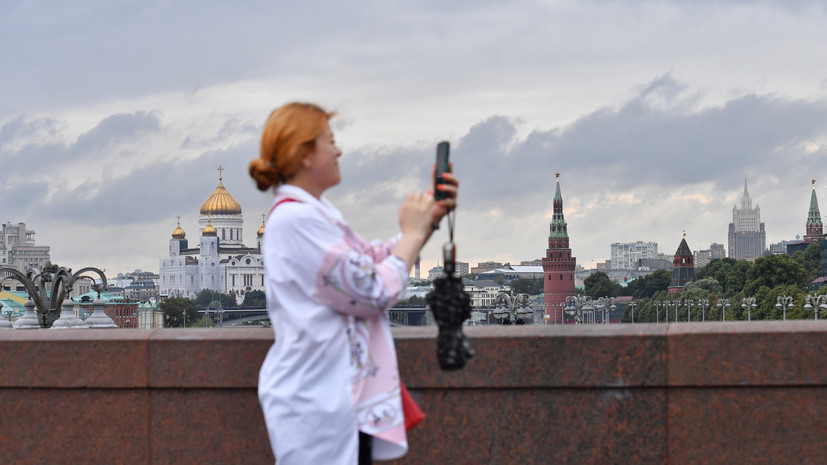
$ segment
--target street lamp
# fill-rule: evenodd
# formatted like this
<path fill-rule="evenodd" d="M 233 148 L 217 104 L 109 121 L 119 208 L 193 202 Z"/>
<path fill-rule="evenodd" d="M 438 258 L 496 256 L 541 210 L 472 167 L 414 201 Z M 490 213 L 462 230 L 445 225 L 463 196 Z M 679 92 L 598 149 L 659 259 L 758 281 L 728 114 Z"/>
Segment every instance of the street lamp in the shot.
<path fill-rule="evenodd" d="M 707 299 L 699 299 L 698 303 L 698 307 L 702 310 L 702 322 L 705 322 L 705 310 L 710 307 L 709 306 L 709 300 Z"/>
<path fill-rule="evenodd" d="M 668 323 L 669 309 L 671 303 L 672 302 L 667 300 L 662 302 L 664 308 L 665 316 L 665 323 Z"/>
<path fill-rule="evenodd" d="M 567 306 L 565 308 L 564 313 L 573 317 L 575 324 L 580 324 L 584 323 L 583 316 L 584 311 L 592 311 L 591 302 L 591 297 L 587 296 L 566 296 L 566 302 Z"/>
<path fill-rule="evenodd" d="M 691 310 L 695 302 L 691 299 L 685 299 L 684 304 L 687 308 L 688 312 L 688 317 L 687 322 L 691 322 Z"/>
<path fill-rule="evenodd" d="M 601 297 L 597 299 L 595 307 L 602 310 L 602 324 L 608 324 L 609 317 L 611 311 L 616 311 L 616 306 L 614 303 L 615 298 L 606 296 L 607 297 Z"/>
<path fill-rule="evenodd" d="M 787 309 L 793 310 L 792 309 L 794 305 L 794 300 L 792 296 L 784 295 L 777 297 L 777 302 L 775 306 L 776 309 L 783 309 L 783 320 L 786 321 L 786 313 Z"/>
<path fill-rule="evenodd" d="M 653 304 L 655 306 L 656 310 L 656 323 L 659 323 L 659 311 L 661 303 L 661 301 L 654 301 Z"/>
<path fill-rule="evenodd" d="M 717 307 L 722 310 L 722 321 L 725 321 L 725 314 L 727 309 L 732 307 L 729 299 L 724 299 L 722 298 L 718 300 Z"/>
<path fill-rule="evenodd" d="M 756 299 L 755 297 L 746 297 L 742 299 L 742 309 L 746 310 L 748 314 L 748 321 L 751 321 L 751 310 L 757 308 Z"/>
<path fill-rule="evenodd" d="M 805 310 L 814 310 L 814 319 L 817 320 L 819 319 L 819 310 L 827 310 L 827 295 L 810 295 L 808 294 L 806 298 L 806 303 L 804 307 Z"/>
<path fill-rule="evenodd" d="M 634 300 L 630 301 L 628 305 L 630 306 L 631 310 L 631 322 L 633 325 L 634 321 L 634 310 L 637 304 Z"/>
<path fill-rule="evenodd" d="M 503 324 L 511 324 L 511 315 L 514 315 L 514 324 L 520 324 L 516 314 L 520 313 L 522 315 L 528 312 L 522 309 L 522 308 L 528 305 L 529 294 L 522 293 L 515 295 L 504 292 L 501 292 L 497 295 L 496 302 L 501 303 L 493 313 L 496 318 L 503 318 Z M 517 311 L 518 305 L 520 305 L 520 310 Z M 504 319 L 507 314 L 508 320 Z"/>

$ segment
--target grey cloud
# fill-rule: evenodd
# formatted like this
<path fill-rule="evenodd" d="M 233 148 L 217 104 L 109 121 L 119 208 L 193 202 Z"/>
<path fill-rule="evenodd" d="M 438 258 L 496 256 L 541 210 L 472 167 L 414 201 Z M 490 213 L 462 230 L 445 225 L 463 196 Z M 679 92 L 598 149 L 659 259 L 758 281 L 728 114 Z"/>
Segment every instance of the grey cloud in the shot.
<path fill-rule="evenodd" d="M 158 115 L 153 112 L 138 111 L 130 114 L 117 114 L 106 117 L 94 128 L 78 137 L 71 150 L 81 153 L 108 147 L 112 143 L 131 140 L 146 134 L 159 131 L 161 126 Z"/>
<path fill-rule="evenodd" d="M 827 133 L 827 101 L 788 100 L 772 96 L 749 95 L 732 100 L 721 106 L 679 113 L 654 107 L 647 102 L 650 92 L 649 88 L 617 109 L 604 108 L 582 118 L 559 134 L 556 150 L 564 167 L 582 172 L 608 167 L 612 169 L 611 184 L 632 177 L 640 177 L 640 171 L 645 168 L 645 182 L 656 185 L 719 180 L 731 173 L 771 166 L 782 172 L 788 168 L 777 166 L 778 148 L 790 149 L 802 142 Z M 666 85 L 677 89 L 683 86 L 677 82 Z"/>
<path fill-rule="evenodd" d="M 186 213 L 199 205 L 214 188 L 218 180 L 217 166 L 225 166 L 225 182 L 246 177 L 246 165 L 256 152 L 257 141 L 252 138 L 225 150 L 205 152 L 195 160 L 169 158 L 126 174 L 118 173 L 98 179 L 90 179 L 76 187 L 58 192 L 48 199 L 45 194 L 62 182 L 60 173 L 65 167 L 85 163 L 104 163 L 113 151 L 121 153 L 120 146 L 163 131 L 158 115 L 152 112 L 139 111 L 134 113 L 110 115 L 70 144 L 43 143 L 32 137 L 45 130 L 53 130 L 58 123 L 48 118 L 30 121 L 18 117 L 0 127 L 3 143 L 13 144 L 20 140 L 29 142 L 18 149 L 0 152 L 4 168 L 0 173 L 0 209 L 14 217 L 49 217 L 53 219 L 78 220 L 92 225 L 140 223 L 179 213 Z M 249 125 L 233 119 L 224 126 L 222 136 L 254 131 Z"/>
<path fill-rule="evenodd" d="M 242 204 L 251 204 L 249 188 L 252 183 L 241 179 L 241 164 L 245 167 L 254 144 L 252 140 L 229 150 L 207 152 L 192 160 L 166 160 L 160 163 L 136 170 L 124 177 L 102 179 L 98 182 L 90 181 L 49 201 L 32 206 L 41 213 L 52 217 L 80 219 L 92 226 L 110 224 L 130 224 L 150 222 L 180 213 L 187 219 L 198 216 L 198 208 L 218 184 L 218 165 L 224 166 L 224 184 Z"/>
<path fill-rule="evenodd" d="M 29 119 L 22 115 L 20 115 L 0 125 L 0 149 L 5 144 L 13 141 L 17 139 L 25 139 L 32 136 L 44 133 L 49 134 L 54 134 L 57 129 L 57 121 L 52 118 L 43 118 Z"/>
<path fill-rule="evenodd" d="M 784 99 L 773 95 L 745 95 L 720 106 L 697 108 L 685 103 L 696 100 L 688 87 L 667 75 L 653 80 L 623 105 L 598 109 L 567 126 L 547 131 L 535 131 L 518 141 L 516 122 L 497 115 L 475 125 L 453 145 L 452 160 L 461 181 L 461 218 L 474 226 L 478 238 L 508 235 L 511 221 L 544 223 L 540 217 L 552 204 L 555 171 L 563 172 L 561 184 L 570 200 L 575 198 L 584 205 L 594 202 L 602 220 L 624 225 L 623 215 L 632 215 L 655 231 L 670 227 L 687 228 L 698 215 L 719 215 L 723 232 L 727 219 L 725 194 L 738 190 L 744 178 L 749 178 L 756 202 L 771 204 L 769 176 L 791 181 L 801 174 L 801 167 L 788 161 L 807 156 L 807 162 L 816 165 L 827 162 L 827 150 L 823 149 L 804 154 L 801 144 L 827 134 L 827 102 Z M 412 178 L 428 176 L 436 140 L 432 146 L 388 148 L 370 154 L 357 152 L 357 160 L 343 161 L 343 184 L 334 191 L 340 199 L 356 199 L 354 204 L 335 202 L 365 230 L 392 232 L 389 223 L 401 198 L 375 188 L 382 180 L 409 185 Z M 706 204 L 688 199 L 671 207 L 685 216 L 677 227 L 673 216 L 652 214 L 647 200 L 614 211 L 610 194 L 631 193 L 642 187 L 644 195 L 657 192 L 661 201 L 691 185 L 712 182 L 715 201 Z M 606 228 L 593 215 L 589 221 L 589 235 Z M 503 213 L 502 220 L 489 214 L 497 209 Z M 376 212 L 362 219 L 365 211 Z"/>
<path fill-rule="evenodd" d="M 0 173 L 0 182 L 6 181 L 12 176 L 24 173 L 30 178 L 42 174 L 58 173 L 63 166 L 76 163 L 84 158 L 91 159 L 90 163 L 97 163 L 105 158 L 107 149 L 120 143 L 130 142 L 149 134 L 156 133 L 162 129 L 157 113 L 138 111 L 130 114 L 117 114 L 105 118 L 92 129 L 82 134 L 72 143 L 43 142 L 38 136 L 44 132 L 54 134 L 57 130 L 59 124 L 54 118 L 43 118 L 30 121 L 16 118 L 6 123 L 0 130 L 0 143 L 10 144 L 21 140 L 22 146 L 12 151 L 8 146 L 0 152 L 4 168 Z"/>

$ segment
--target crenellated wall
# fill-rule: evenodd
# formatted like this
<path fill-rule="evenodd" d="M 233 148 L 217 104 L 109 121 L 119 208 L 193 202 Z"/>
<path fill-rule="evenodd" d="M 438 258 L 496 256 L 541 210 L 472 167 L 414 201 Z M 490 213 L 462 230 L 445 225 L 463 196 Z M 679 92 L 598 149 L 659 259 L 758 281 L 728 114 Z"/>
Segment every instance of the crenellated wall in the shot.
<path fill-rule="evenodd" d="M 429 417 L 409 434 L 411 452 L 393 464 L 745 464 L 827 464 L 827 322 L 812 321 L 652 324 L 592 326 L 517 326 L 465 328 L 478 355 L 460 372 L 440 372 L 435 359 L 435 328 L 394 328 L 403 380 Z M 185 329 L 135 330 L 0 330 L 0 464 L 273 464 L 256 394 L 257 372 L 273 337 L 270 329 Z"/>

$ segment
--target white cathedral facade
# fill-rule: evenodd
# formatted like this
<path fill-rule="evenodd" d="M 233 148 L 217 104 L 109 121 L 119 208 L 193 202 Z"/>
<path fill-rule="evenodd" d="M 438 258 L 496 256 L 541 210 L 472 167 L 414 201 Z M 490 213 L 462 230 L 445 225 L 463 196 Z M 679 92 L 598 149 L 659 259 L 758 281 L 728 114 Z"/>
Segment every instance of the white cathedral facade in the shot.
<path fill-rule="evenodd" d="M 247 292 L 256 290 L 264 291 L 264 268 L 262 260 L 261 245 L 264 228 L 263 222 L 257 233 L 257 243 L 255 248 L 246 247 L 242 242 L 243 234 L 243 218 L 241 205 L 226 191 L 219 173 L 219 184 L 209 197 L 200 206 L 198 245 L 190 246 L 185 232 L 180 225 L 180 217 L 169 243 L 169 256 L 160 260 L 160 293 L 162 297 L 181 297 L 194 298 L 201 290 L 210 290 L 234 296 L 240 304 Z"/>

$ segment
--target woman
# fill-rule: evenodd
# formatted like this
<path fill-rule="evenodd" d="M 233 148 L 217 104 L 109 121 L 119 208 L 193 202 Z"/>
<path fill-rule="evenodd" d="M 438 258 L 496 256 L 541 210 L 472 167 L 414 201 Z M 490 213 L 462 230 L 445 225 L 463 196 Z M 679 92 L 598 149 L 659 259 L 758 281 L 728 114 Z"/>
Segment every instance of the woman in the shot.
<path fill-rule="evenodd" d="M 393 459 L 406 454 L 407 446 L 400 396 L 400 384 L 395 351 L 385 310 L 396 302 L 408 283 L 409 273 L 421 249 L 448 210 L 455 206 L 458 182 L 451 174 L 445 174 L 447 199 L 435 202 L 431 193 L 408 194 L 399 210 L 400 234 L 384 243 L 367 243 L 350 229 L 339 211 L 323 197 L 323 192 L 341 182 L 338 161 L 341 152 L 336 146 L 328 121 L 334 114 L 308 103 L 290 103 L 272 112 L 264 126 L 259 157 L 251 162 L 249 170 L 261 191 L 275 187 L 275 200 L 265 228 L 263 251 L 266 271 L 268 312 L 276 337 L 261 368 L 258 391 L 277 465 L 371 463 L 371 457 L 378 459 Z"/>

